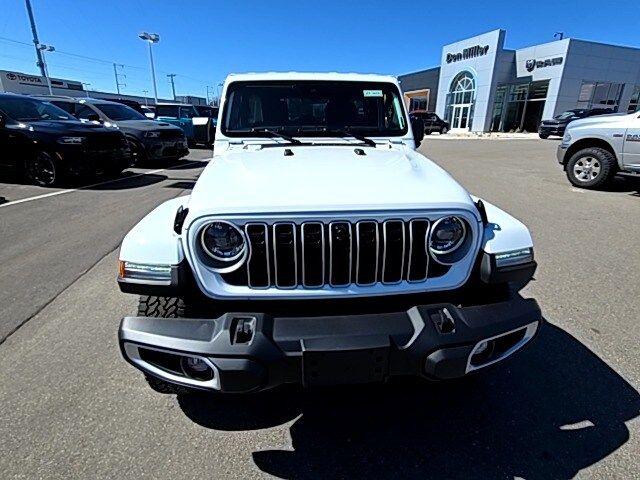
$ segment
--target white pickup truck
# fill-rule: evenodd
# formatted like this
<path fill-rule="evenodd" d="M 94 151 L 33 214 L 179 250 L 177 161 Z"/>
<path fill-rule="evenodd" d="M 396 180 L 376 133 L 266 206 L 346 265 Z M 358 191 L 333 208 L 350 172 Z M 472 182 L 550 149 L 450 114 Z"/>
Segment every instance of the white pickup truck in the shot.
<path fill-rule="evenodd" d="M 619 173 L 640 174 L 640 111 L 627 115 L 615 114 L 577 120 L 569 124 L 562 141 L 557 150 L 557 157 L 559 162 L 564 168 L 571 183 L 578 187 L 595 189 L 603 186 Z"/>

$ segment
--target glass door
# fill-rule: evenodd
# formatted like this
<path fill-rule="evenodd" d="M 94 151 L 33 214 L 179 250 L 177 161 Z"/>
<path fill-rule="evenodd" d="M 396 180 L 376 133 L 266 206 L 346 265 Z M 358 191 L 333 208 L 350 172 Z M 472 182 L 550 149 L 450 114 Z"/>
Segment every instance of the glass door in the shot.
<path fill-rule="evenodd" d="M 469 127 L 469 119 L 471 108 L 471 104 L 465 104 L 461 105 L 453 105 L 452 110 L 453 113 L 452 116 L 451 128 L 458 130 L 467 130 Z"/>

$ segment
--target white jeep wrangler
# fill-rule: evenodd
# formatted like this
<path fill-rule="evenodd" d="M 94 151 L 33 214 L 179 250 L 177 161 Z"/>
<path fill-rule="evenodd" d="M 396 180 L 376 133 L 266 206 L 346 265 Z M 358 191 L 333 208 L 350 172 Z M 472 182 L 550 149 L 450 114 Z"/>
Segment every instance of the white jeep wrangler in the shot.
<path fill-rule="evenodd" d="M 584 188 L 599 188 L 604 186 L 618 173 L 640 174 L 640 111 L 626 115 L 620 114 L 604 115 L 572 121 L 568 126 L 562 141 L 557 150 L 557 159 L 564 168 L 569 180 L 573 185 Z"/>
<path fill-rule="evenodd" d="M 535 300 L 522 298 L 516 293 L 531 279 L 536 267 L 530 233 L 524 225 L 495 206 L 472 197 L 442 169 L 414 150 L 425 132 L 420 120 L 410 122 L 396 78 L 378 75 L 273 73 L 230 76 L 225 83 L 213 157 L 189 195 L 165 202 L 142 219 L 125 238 L 121 247 L 118 280 L 121 291 L 140 295 L 138 316 L 123 318 L 118 333 L 124 359 L 143 372 L 152 387 L 162 393 L 194 389 L 225 392 L 255 392 L 287 383 L 310 385 L 383 381 L 394 375 L 412 375 L 434 380 L 460 377 L 509 357 L 532 339 L 542 324 L 541 312 Z"/>

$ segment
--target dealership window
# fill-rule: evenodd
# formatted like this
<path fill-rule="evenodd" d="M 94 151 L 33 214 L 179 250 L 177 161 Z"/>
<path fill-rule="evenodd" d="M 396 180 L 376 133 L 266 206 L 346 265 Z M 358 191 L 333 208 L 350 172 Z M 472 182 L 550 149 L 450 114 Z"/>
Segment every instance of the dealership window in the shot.
<path fill-rule="evenodd" d="M 421 110 L 425 111 L 428 110 L 428 106 L 429 98 L 425 96 L 419 96 L 415 97 L 411 97 L 410 100 L 409 111 Z"/>
<path fill-rule="evenodd" d="M 633 113 L 639 110 L 640 106 L 640 85 L 636 85 L 633 93 L 631 97 L 627 112 L 628 113 Z"/>
<path fill-rule="evenodd" d="M 446 120 L 450 123 L 452 129 L 468 129 L 472 127 L 473 105 L 475 97 L 475 79 L 472 73 L 468 71 L 462 71 L 455 76 L 451 83 L 449 92 L 446 97 L 445 116 Z"/>
<path fill-rule="evenodd" d="M 549 80 L 518 84 L 502 85 L 497 87 L 492 119 L 491 130 L 509 132 L 533 132 L 537 130 L 540 123 L 549 87 Z"/>
<path fill-rule="evenodd" d="M 623 84 L 617 83 L 605 82 L 583 81 L 580 89 L 578 101 L 576 107 L 585 109 L 596 108 L 609 108 L 614 111 L 618 111 L 619 102 L 622 94 Z"/>

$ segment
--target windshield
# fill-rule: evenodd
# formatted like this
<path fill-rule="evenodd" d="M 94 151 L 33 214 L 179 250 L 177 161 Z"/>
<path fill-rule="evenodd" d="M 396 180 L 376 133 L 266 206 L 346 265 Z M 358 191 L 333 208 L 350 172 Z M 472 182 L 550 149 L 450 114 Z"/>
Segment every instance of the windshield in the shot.
<path fill-rule="evenodd" d="M 583 116 L 581 115 L 585 112 L 582 110 L 570 110 L 562 113 L 553 118 L 560 120 L 569 119 L 569 118 Z"/>
<path fill-rule="evenodd" d="M 333 136 L 337 130 L 351 131 L 368 136 L 400 136 L 407 133 L 407 124 L 399 91 L 394 84 L 381 82 L 327 81 L 261 81 L 257 82 L 232 82 L 228 88 L 223 114 L 222 133 L 229 136 L 264 136 L 264 130 L 282 131 L 299 136 Z"/>
<path fill-rule="evenodd" d="M 0 110 L 4 111 L 9 117 L 17 121 L 57 120 L 76 120 L 66 112 L 50 103 L 30 98 L 0 97 Z"/>
<path fill-rule="evenodd" d="M 108 118 L 113 121 L 136 120 L 147 120 L 147 117 L 125 105 L 119 104 L 93 104 L 98 109 Z"/>

